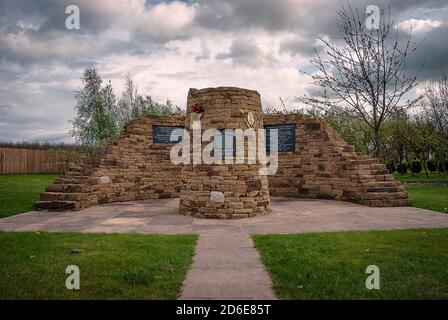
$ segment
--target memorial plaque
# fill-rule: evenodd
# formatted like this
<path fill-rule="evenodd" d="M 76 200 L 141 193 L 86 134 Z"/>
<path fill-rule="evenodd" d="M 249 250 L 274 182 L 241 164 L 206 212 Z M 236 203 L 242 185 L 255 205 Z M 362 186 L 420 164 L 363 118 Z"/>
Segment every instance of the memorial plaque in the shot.
<path fill-rule="evenodd" d="M 166 144 L 172 144 L 182 141 L 181 137 L 179 137 L 178 141 L 170 141 L 170 137 L 173 130 L 178 129 L 184 129 L 184 127 L 175 126 L 171 126 L 153 125 L 153 143 Z"/>
<path fill-rule="evenodd" d="M 266 133 L 266 149 L 269 154 L 271 149 L 270 142 L 270 130 L 274 129 L 278 129 L 278 152 L 290 152 L 295 151 L 295 147 L 296 137 L 295 131 L 296 125 L 294 124 L 281 124 L 277 125 L 268 125 L 264 126 Z"/>

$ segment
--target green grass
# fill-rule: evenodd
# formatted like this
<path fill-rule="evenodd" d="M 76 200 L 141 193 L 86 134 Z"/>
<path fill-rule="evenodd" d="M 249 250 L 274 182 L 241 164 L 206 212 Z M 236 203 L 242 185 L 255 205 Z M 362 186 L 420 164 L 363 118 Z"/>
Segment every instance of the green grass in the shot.
<path fill-rule="evenodd" d="M 417 207 L 441 212 L 448 213 L 448 186 L 438 186 L 423 185 L 419 186 L 405 186 L 406 191 L 408 192 L 413 206 Z M 396 179 L 402 182 L 448 182 L 448 178 L 442 173 L 429 173 L 429 179 L 423 171 L 421 173 L 413 175 L 409 173 L 402 175 L 394 172 L 394 175 Z"/>
<path fill-rule="evenodd" d="M 437 172 L 433 173 L 428 172 L 428 176 L 427 178 L 425 174 L 426 173 L 422 172 L 417 174 L 408 173 L 404 174 L 394 173 L 394 177 L 398 180 L 402 182 L 448 182 L 448 178 L 446 177 L 444 173 Z"/>
<path fill-rule="evenodd" d="M 40 193 L 44 192 L 46 186 L 50 185 L 58 174 L 31 174 L 17 175 L 0 175 L 0 218 L 1 218 L 24 212 L 29 211 L 34 209 L 34 203 L 39 200 Z"/>
<path fill-rule="evenodd" d="M 422 208 L 448 213 L 448 187 L 444 186 L 406 186 L 405 188 L 409 195 L 411 200 L 412 206 Z"/>
<path fill-rule="evenodd" d="M 448 299 L 448 229 L 428 229 L 424 230 L 377 231 L 365 232 L 350 232 L 280 235 L 253 235 L 255 244 L 261 254 L 263 262 L 272 276 L 275 290 L 281 299 Z M 366 290 L 365 283 L 368 276 L 365 272 L 368 265 L 377 265 L 380 270 L 380 290 Z"/>
<path fill-rule="evenodd" d="M 176 299 L 187 270 L 190 266 L 197 237 L 192 235 L 173 236 L 126 234 L 40 233 L 0 233 L 0 299 Z M 80 270 L 80 290 L 68 290 L 65 286 L 66 277 L 65 268 L 70 265 L 77 265 Z M 74 248 L 83 250 L 78 255 L 70 251 Z"/>

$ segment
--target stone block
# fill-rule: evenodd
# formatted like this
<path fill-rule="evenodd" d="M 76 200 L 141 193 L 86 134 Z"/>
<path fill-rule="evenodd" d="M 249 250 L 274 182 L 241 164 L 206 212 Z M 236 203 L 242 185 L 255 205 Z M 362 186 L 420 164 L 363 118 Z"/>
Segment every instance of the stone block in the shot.
<path fill-rule="evenodd" d="M 215 191 L 211 191 L 210 194 L 210 201 L 215 202 L 221 203 L 224 202 L 224 194 L 223 192 Z"/>

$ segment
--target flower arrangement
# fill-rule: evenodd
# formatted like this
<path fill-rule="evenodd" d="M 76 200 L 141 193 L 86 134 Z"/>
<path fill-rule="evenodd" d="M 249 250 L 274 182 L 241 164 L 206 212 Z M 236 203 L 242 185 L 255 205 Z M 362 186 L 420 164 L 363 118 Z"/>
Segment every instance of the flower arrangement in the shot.
<path fill-rule="evenodd" d="M 198 104 L 195 104 L 193 107 L 194 112 L 197 113 L 203 113 L 204 111 L 202 106 Z"/>
<path fill-rule="evenodd" d="M 193 110 L 198 116 L 198 118 L 200 121 L 203 116 L 204 110 L 202 106 L 198 104 L 194 104 L 196 105 L 193 105 Z"/>

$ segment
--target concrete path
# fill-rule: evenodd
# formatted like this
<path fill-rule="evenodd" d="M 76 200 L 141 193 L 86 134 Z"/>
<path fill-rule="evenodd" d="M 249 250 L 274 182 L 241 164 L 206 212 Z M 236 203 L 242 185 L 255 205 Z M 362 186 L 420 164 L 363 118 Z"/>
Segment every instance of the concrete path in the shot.
<path fill-rule="evenodd" d="M 88 208 L 80 211 L 54 212 L 30 212 L 0 219 L 0 231 L 56 231 L 103 232 L 107 233 L 128 232 L 170 234 L 252 234 L 322 232 L 331 231 L 400 229 L 413 228 L 427 228 L 448 227 L 448 214 L 410 207 L 386 208 L 373 208 L 345 202 L 326 200 L 312 200 L 273 198 L 272 203 L 273 212 L 269 215 L 237 220 L 219 220 L 197 219 L 180 215 L 178 211 L 178 199 L 168 199 L 121 203 L 115 203 Z"/>
<path fill-rule="evenodd" d="M 276 299 L 271 280 L 261 261 L 259 253 L 254 247 L 252 240 L 248 234 L 201 234 L 196 248 L 192 266 L 188 272 L 181 291 L 180 299 Z"/>

